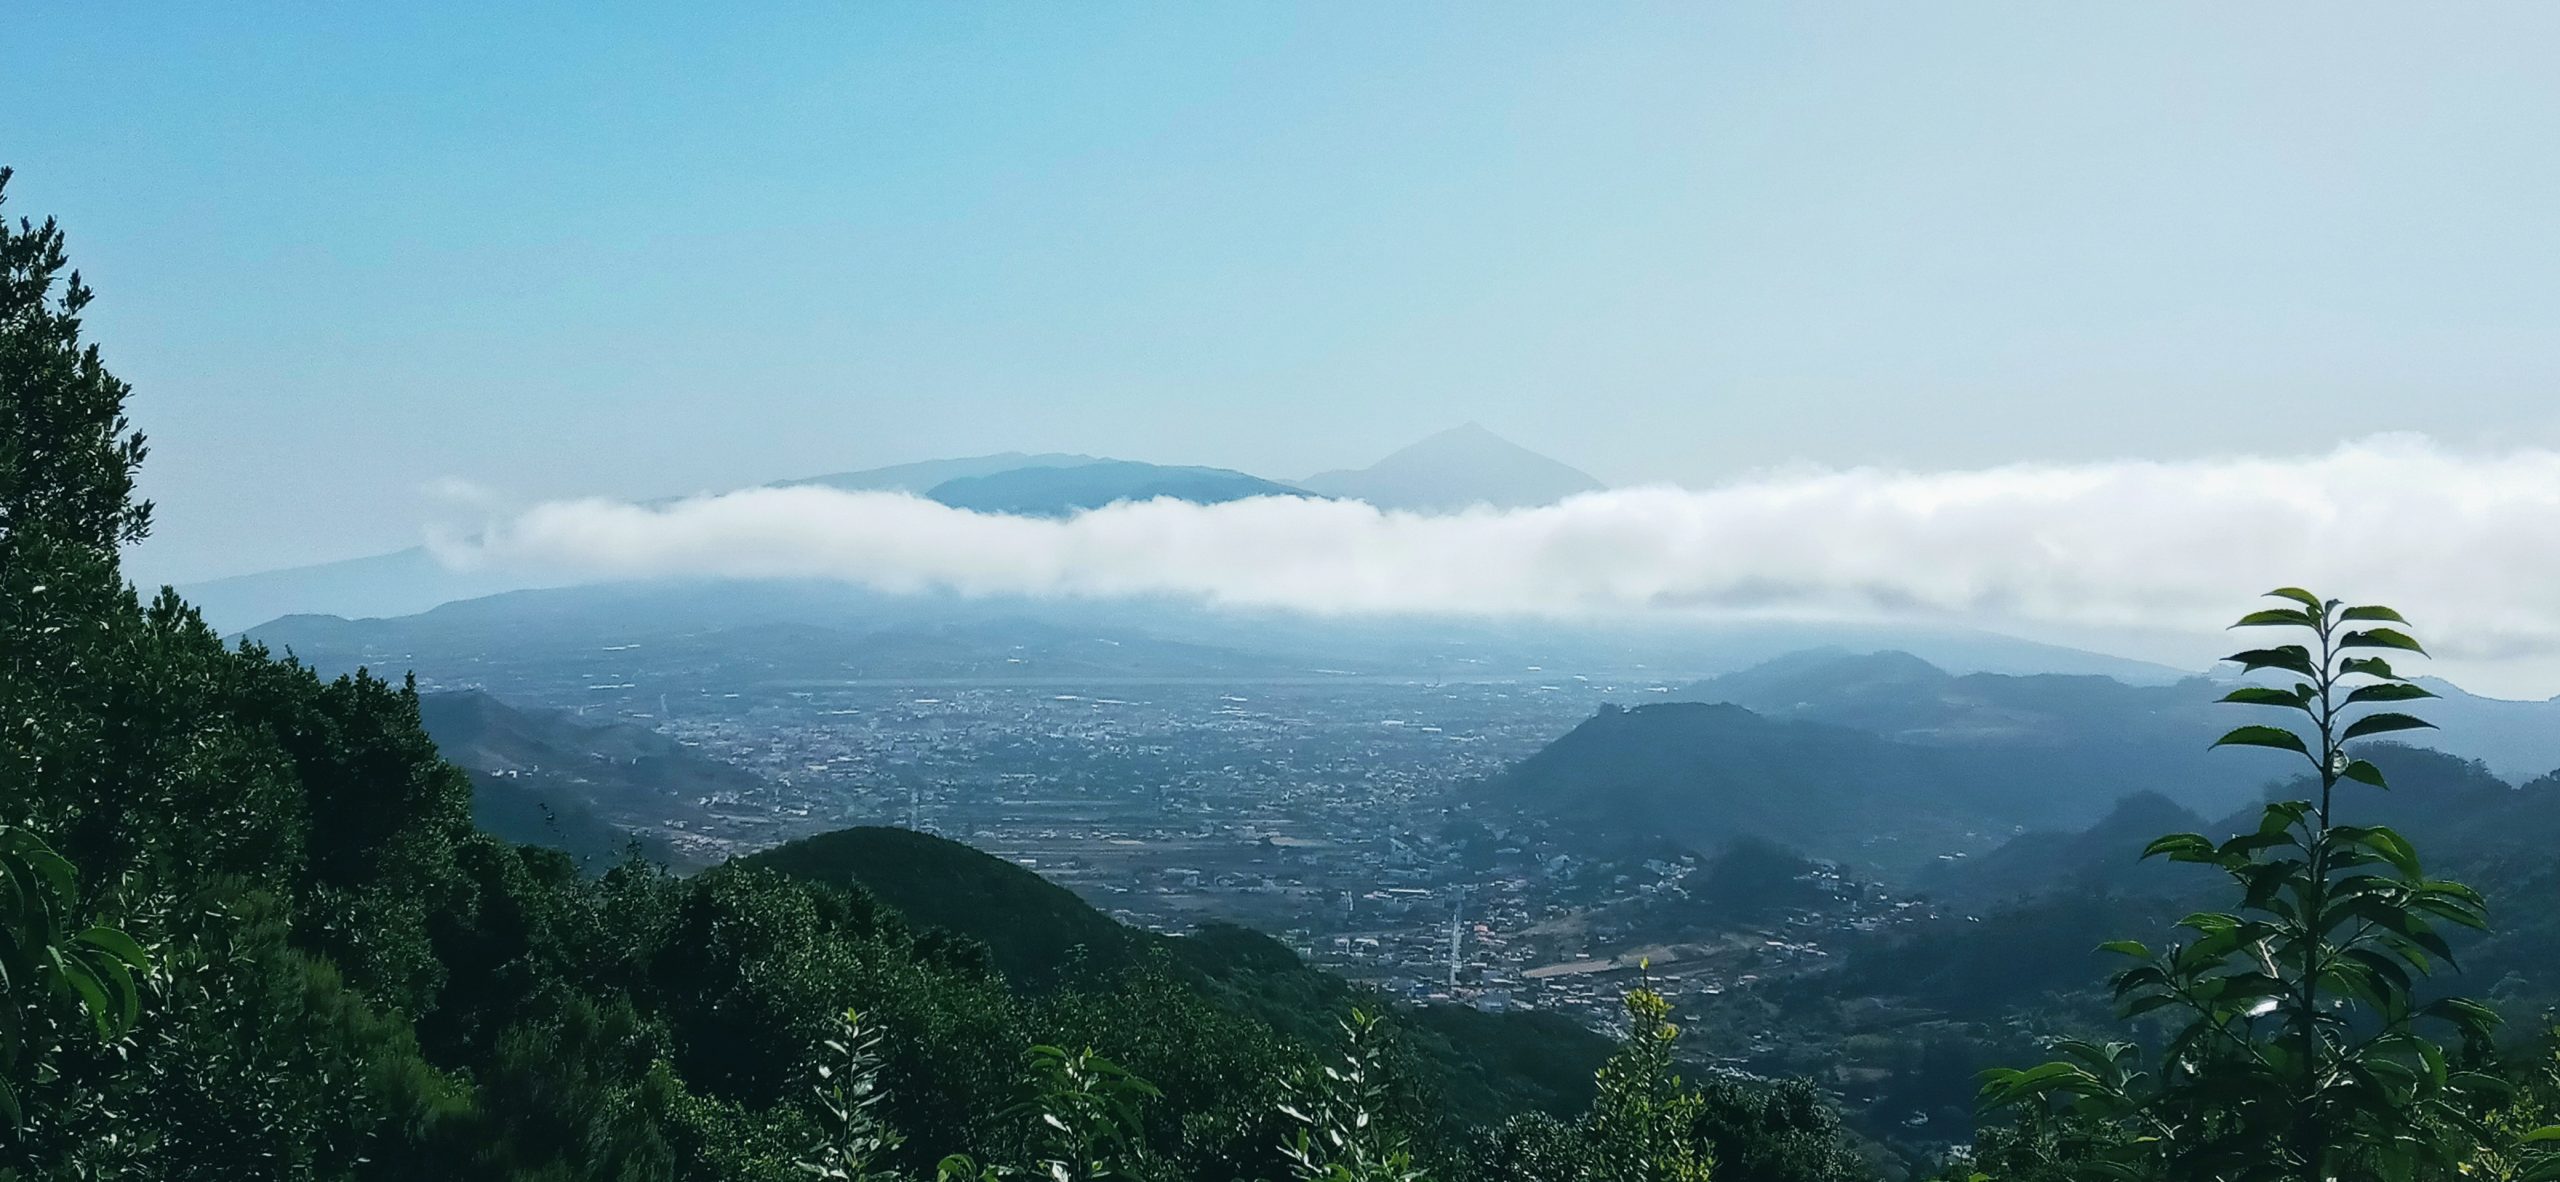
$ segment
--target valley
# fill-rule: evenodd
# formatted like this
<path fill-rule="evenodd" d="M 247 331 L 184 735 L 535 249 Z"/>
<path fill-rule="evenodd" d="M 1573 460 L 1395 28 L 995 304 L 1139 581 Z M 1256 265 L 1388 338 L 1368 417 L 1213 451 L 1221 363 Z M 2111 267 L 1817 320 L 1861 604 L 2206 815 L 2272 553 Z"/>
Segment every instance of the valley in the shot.
<path fill-rule="evenodd" d="M 2211 725 L 2209 681 L 2140 685 L 2092 676 L 1952 675 L 1909 655 L 1804 650 L 1730 672 L 1483 670 L 1466 679 L 1303 669 L 1248 651 L 1073 638 L 1063 628 L 999 649 L 966 631 L 945 631 L 944 676 L 819 678 L 802 665 L 694 664 L 701 647 L 619 642 L 564 659 L 519 647 L 448 675 L 421 661 L 427 720 L 449 757 L 470 767 L 486 746 L 440 722 L 463 699 L 497 707 L 512 730 L 554 735 L 548 750 L 615 763 L 596 736 L 640 731 L 732 776 L 604 799 L 572 790 L 561 811 L 601 810 L 679 867 L 699 867 L 852 826 L 890 826 L 950 837 L 1039 875 L 1137 930 L 1174 935 L 1228 923 L 1271 935 L 1313 964 L 1408 1003 L 1558 1015 L 1604 1033 L 1621 1027 L 1619 997 L 1640 979 L 1669 997 L 1697 1033 L 1687 1052 L 1699 1067 L 1744 1078 L 1812 1078 L 1867 1136 L 1921 1158 L 1963 1138 L 1976 1069 L 2032 1052 L 2041 1036 L 2105 1026 L 2106 1010 L 2086 993 L 2104 967 L 2082 952 L 2112 931 L 2162 922 L 2132 856 L 2149 837 L 2237 807 L 2274 777 L 2252 760 L 2200 761 L 2190 731 Z M 1953 985 L 1963 967 L 1918 948 L 2035 948 L 2039 971 L 1989 991 Z M 2023 902 L 2063 881 L 2120 866 L 2071 910 Z M 1067 651 L 1117 655 L 1112 672 L 1054 669 Z M 2091 828 L 2087 836 L 2035 847 L 2021 835 Z"/>

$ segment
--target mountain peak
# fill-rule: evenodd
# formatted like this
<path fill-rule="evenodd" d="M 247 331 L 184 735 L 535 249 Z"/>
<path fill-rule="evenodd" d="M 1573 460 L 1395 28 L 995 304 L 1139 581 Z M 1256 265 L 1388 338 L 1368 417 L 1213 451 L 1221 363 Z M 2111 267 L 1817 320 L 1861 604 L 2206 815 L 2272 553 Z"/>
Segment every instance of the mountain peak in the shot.
<path fill-rule="evenodd" d="M 1321 473 L 1299 483 L 1317 493 L 1361 500 L 1384 509 L 1442 512 L 1482 505 L 1500 508 L 1534 507 L 1605 487 L 1589 474 L 1506 440 L 1473 420 L 1400 448 L 1369 468 Z"/>

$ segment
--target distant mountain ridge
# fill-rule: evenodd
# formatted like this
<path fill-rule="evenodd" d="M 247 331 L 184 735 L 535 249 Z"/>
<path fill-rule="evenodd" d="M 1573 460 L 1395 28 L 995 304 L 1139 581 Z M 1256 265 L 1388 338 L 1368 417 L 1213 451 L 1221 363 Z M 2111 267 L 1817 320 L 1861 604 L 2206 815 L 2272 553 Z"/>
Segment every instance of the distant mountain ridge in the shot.
<path fill-rule="evenodd" d="M 2155 789 L 2215 816 L 2254 796 L 2266 782 L 2292 772 L 2290 757 L 2266 751 L 2207 750 L 2212 739 L 2237 724 L 2232 708 L 2216 704 L 2230 684 L 2196 675 L 2162 684 L 2138 684 L 2111 677 L 2061 674 L 1951 673 L 1907 652 L 1824 649 L 1797 653 L 1684 688 L 1681 699 L 1733 702 L 1770 717 L 1825 721 L 1900 740 L 1938 745 L 2012 745 L 2078 753 L 2094 773 L 2119 772 L 2107 778 L 2117 796 Z M 2478 697 L 2444 681 L 2427 682 L 2441 696 L 2425 712 L 2442 729 L 2415 733 L 2410 742 L 2484 760 L 2501 775 L 2520 781 L 2560 766 L 2560 702 L 2520 702 Z"/>
<path fill-rule="evenodd" d="M 957 477 L 933 486 L 926 495 L 941 504 L 976 512 L 1045 517 L 1062 517 L 1119 503 L 1167 499 L 1210 505 L 1259 496 L 1314 496 L 1306 490 L 1228 469 L 1170 466 L 1111 460 L 1061 465 L 1027 465 L 981 475 Z"/>
<path fill-rule="evenodd" d="M 1952 674 L 1907 653 L 1821 650 L 1792 654 L 1689 687 L 1678 701 L 1602 712 L 1485 785 L 1483 801 L 1538 816 L 1589 841 L 1627 845 L 1663 841 L 1702 851 L 1741 837 L 1777 841 L 1825 858 L 1868 865 L 1965 898 L 1984 899 L 2042 884 L 2116 890 L 2140 876 L 2126 854 L 2165 830 L 2241 825 L 2268 791 L 2298 791 L 2299 759 L 2273 751 L 2210 748 L 2215 736 L 2247 719 L 2218 701 L 2228 685 L 2202 676 L 2164 685 L 2134 685 L 2099 676 Z M 2525 767 L 2560 753 L 2514 739 L 2533 712 L 2560 731 L 2560 705 L 2475 699 L 2448 685 L 2424 710 L 2445 729 L 2402 735 L 2427 746 L 2383 745 L 2431 799 L 2396 790 L 2372 805 L 2379 816 L 2460 848 L 2501 849 L 2520 829 L 2560 836 L 2560 808 L 2519 814 L 2514 808 L 2540 799 L 2499 779 L 2487 758 Z M 2511 725 L 2483 735 L 2464 721 L 2484 712 Z"/>
<path fill-rule="evenodd" d="M 717 683 L 896 678 L 1250 677 L 1365 676 L 1547 680 L 1574 674 L 1627 681 L 1652 693 L 1830 641 L 1913 647 L 1957 668 L 2098 670 L 2143 681 L 2175 679 L 2176 670 L 1985 633 L 1766 622 L 1590 621 L 1315 616 L 1277 611 L 1237 611 L 1175 599 L 1077 599 L 882 593 L 822 580 L 687 581 L 659 580 L 513 592 L 446 604 L 413 616 L 359 620 L 308 614 L 273 620 L 244 634 L 328 672 L 413 670 L 432 686 L 475 686 L 533 697 L 538 683 L 579 693 L 608 683 L 643 682 L 656 691 Z"/>
<path fill-rule="evenodd" d="M 1380 508 L 1424 512 L 1451 512 L 1478 506 L 1521 508 L 1551 504 L 1577 494 L 1605 487 L 1591 475 L 1503 439 L 1473 422 L 1431 436 L 1393 453 L 1368 468 L 1320 472 L 1297 483 L 1304 488 L 1321 494 L 1365 501 Z"/>
<path fill-rule="evenodd" d="M 1026 468 L 1072 467 L 1113 461 L 1083 454 L 1006 452 L 980 456 L 922 461 L 775 482 L 774 487 L 820 486 L 849 491 L 899 491 L 922 495 L 948 482 Z"/>

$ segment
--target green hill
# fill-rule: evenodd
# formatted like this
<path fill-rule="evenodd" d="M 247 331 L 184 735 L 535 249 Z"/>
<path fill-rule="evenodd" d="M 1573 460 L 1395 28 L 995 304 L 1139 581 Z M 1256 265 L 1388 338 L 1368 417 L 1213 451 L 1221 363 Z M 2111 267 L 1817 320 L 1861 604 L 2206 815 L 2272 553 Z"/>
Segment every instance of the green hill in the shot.
<path fill-rule="evenodd" d="M 982 946 L 996 970 L 1022 988 L 1051 990 L 1151 969 L 1166 971 L 1223 1007 L 1299 1038 L 1329 1042 L 1338 1017 L 1356 1005 L 1378 1011 L 1389 1003 L 1307 963 L 1279 941 L 1241 926 L 1212 923 L 1186 936 L 1165 936 L 1124 925 L 1028 869 L 949 839 L 903 829 L 864 826 L 806 838 L 741 860 L 740 865 L 859 891 L 894 908 L 917 927 L 959 935 Z M 1486 1014 L 1454 1005 L 1407 1008 L 1406 1041 L 1451 1109 L 1477 1121 L 1528 1109 L 1560 1114 L 1578 1111 L 1590 1098 L 1593 1072 L 1609 1052 L 1609 1041 L 1556 1014 Z"/>
<path fill-rule="evenodd" d="M 1739 706 L 1665 702 L 1632 708 L 1609 707 L 1490 782 L 1486 791 L 1491 801 L 1539 817 L 1596 846 L 1662 845 L 1712 851 L 1738 838 L 1762 838 L 1826 859 L 1907 875 L 1949 853 L 1989 849 L 2022 826 L 2083 826 L 2101 814 L 2107 798 L 2081 795 L 2039 762 L 1990 752 L 1899 742 L 1838 725 L 1767 719 Z"/>
<path fill-rule="evenodd" d="M 797 840 L 742 860 L 744 865 L 774 870 L 801 880 L 863 890 L 900 911 L 914 924 L 965 936 L 985 946 L 994 965 L 1010 979 L 1034 986 L 1054 986 L 1079 963 L 1108 970 L 1134 966 L 1167 940 L 1114 921 L 1067 890 L 1018 865 L 949 839 L 901 828 L 857 827 Z"/>

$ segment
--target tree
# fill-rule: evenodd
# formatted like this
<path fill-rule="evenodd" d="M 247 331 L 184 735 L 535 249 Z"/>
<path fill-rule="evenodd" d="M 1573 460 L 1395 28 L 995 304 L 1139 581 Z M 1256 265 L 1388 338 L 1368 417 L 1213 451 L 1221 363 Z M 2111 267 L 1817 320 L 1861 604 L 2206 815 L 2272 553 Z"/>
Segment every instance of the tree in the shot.
<path fill-rule="evenodd" d="M 2236 688 L 2223 701 L 2290 712 L 2296 726 L 2238 726 L 2214 744 L 2286 750 L 2307 761 L 2319 796 L 2267 804 L 2255 830 L 2218 843 L 2191 832 L 2156 839 L 2143 855 L 2215 867 L 2239 893 L 2232 911 L 2196 913 L 2179 922 L 2191 937 L 2157 950 L 2129 939 L 2103 946 L 2133 962 L 2110 981 L 2121 1015 L 2166 1020 L 2168 1038 L 2152 1069 L 2134 1044 L 2064 1041 L 2055 1060 L 2031 1069 L 1987 1071 L 1980 1096 L 1987 1109 L 2036 1109 L 2017 1142 L 2085 1153 L 2081 1176 L 2318 1182 L 2339 1177 L 2401 1178 L 2458 1171 L 2477 1134 L 2475 1117 L 2501 1090 L 2493 1076 L 2466 1066 L 2480 1061 L 2497 1015 L 2476 1001 L 2422 992 L 2422 978 L 2455 958 L 2442 929 L 2485 927 L 2484 900 L 2466 886 L 2428 877 L 2411 843 L 2387 827 L 2344 824 L 2336 816 L 2341 786 L 2388 787 L 2382 771 L 2349 748 L 2357 740 L 2431 725 L 2395 707 L 2435 695 L 2399 675 L 2384 654 L 2425 652 L 2397 612 L 2283 588 L 2270 594 L 2285 605 L 2246 614 L 2234 627 L 2290 629 L 2295 640 L 2233 655 L 2244 670 L 2280 672 L 2290 684 Z M 2459 1039 L 2451 1049 L 2428 1036 L 2433 1029 Z"/>
<path fill-rule="evenodd" d="M 1621 1048 L 1599 1072 L 1593 1107 L 1587 1119 L 1596 1177 L 1607 1182 L 1705 1182 L 1710 1176 L 1714 1153 L 1696 1134 L 1704 1103 L 1697 1091 L 1677 1075 L 1671 1051 L 1680 1031 L 1669 1020 L 1670 1002 L 1646 985 L 1628 991 L 1624 1003 L 1630 1027 Z"/>
<path fill-rule="evenodd" d="M 130 613 L 132 602 L 118 569 L 118 547 L 141 540 L 149 530 L 151 506 L 132 497 L 135 473 L 147 450 L 122 410 L 129 388 L 106 370 L 96 345 L 81 342 L 81 314 L 93 295 L 69 266 L 58 224 L 0 220 L 0 782 L 13 790 L 0 805 L 0 822 L 59 823 L 69 802 L 103 797 L 106 737 L 96 709 L 114 653 L 112 621 Z M 0 206 L 13 171 L 0 166 Z"/>
<path fill-rule="evenodd" d="M 97 672 L 116 656 L 111 618 L 132 604 L 117 567 L 117 546 L 139 540 L 149 529 L 150 505 L 133 499 L 133 476 L 146 448 L 122 413 L 127 387 L 107 372 L 95 346 L 80 341 L 80 314 L 92 295 L 68 265 L 58 225 L 0 221 L 0 1125 L 14 1132 L 25 1122 L 13 1076 L 51 1049 L 59 1004 L 71 998 L 104 1039 L 120 1037 L 137 1018 L 140 994 L 135 978 L 150 962 L 122 930 L 82 919 L 88 912 L 72 864 L 25 824 L 62 819 L 61 803 L 102 786 L 106 729 L 94 704 L 104 690 Z M 0 166 L 0 204 L 13 171 Z"/>

